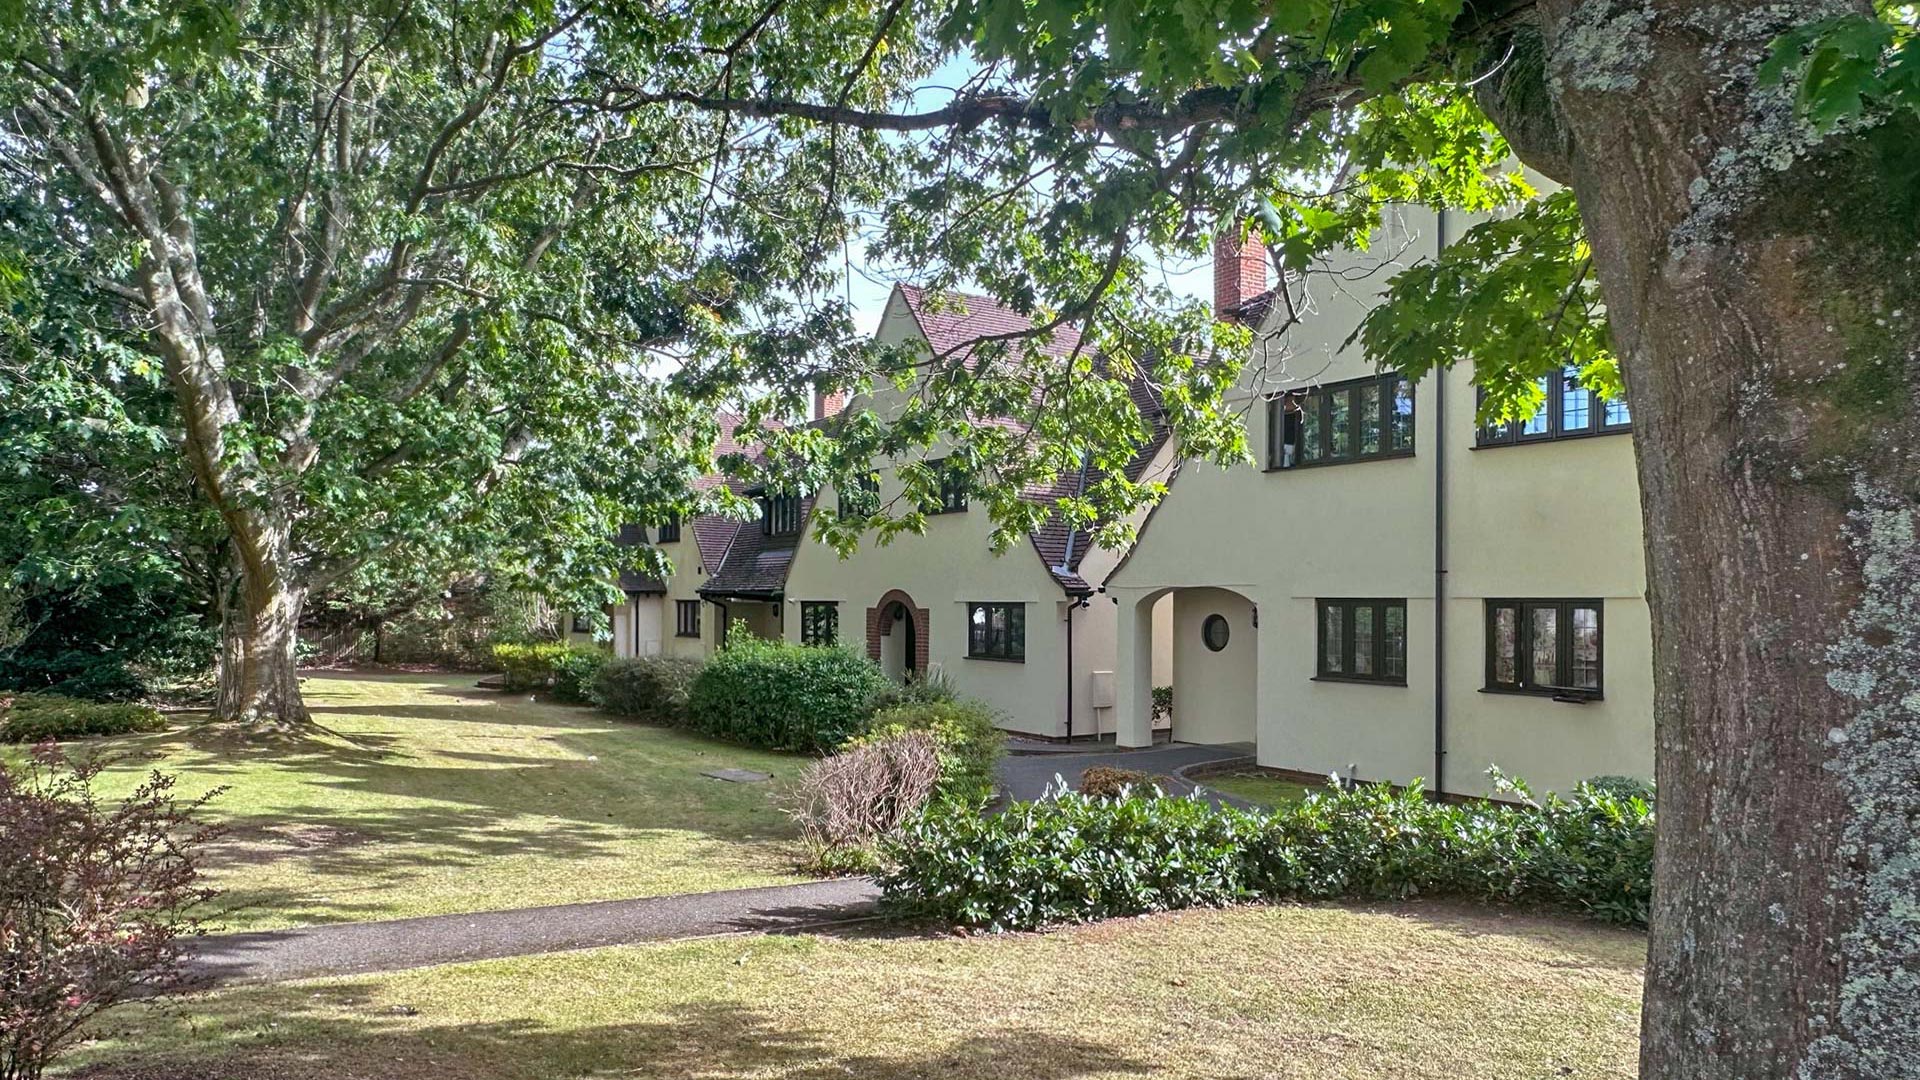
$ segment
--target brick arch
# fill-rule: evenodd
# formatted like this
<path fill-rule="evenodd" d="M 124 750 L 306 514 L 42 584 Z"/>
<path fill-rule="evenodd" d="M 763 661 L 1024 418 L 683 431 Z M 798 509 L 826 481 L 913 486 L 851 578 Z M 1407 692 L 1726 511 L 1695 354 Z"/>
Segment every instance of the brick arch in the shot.
<path fill-rule="evenodd" d="M 915 644 L 914 669 L 923 674 L 928 670 L 930 615 L 928 609 L 916 606 L 910 596 L 901 589 L 893 589 L 884 594 L 875 605 L 867 609 L 867 651 L 870 659 L 879 664 L 881 657 L 881 639 L 892 630 L 894 621 L 892 610 L 896 602 L 909 612 L 913 625 Z"/>

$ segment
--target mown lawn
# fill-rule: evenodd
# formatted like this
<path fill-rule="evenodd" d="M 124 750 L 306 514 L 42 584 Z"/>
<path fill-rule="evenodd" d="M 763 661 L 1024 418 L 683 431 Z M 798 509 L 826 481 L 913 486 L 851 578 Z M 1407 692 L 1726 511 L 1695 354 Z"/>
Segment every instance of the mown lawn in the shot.
<path fill-rule="evenodd" d="M 1196 781 L 1203 786 L 1244 799 L 1257 805 L 1269 807 L 1302 800 L 1312 789 L 1304 785 L 1259 772 L 1248 772 L 1203 777 Z"/>
<path fill-rule="evenodd" d="M 1221 1079 L 1418 1077 L 1528 1080 L 1633 1076 L 1644 935 L 1589 923 L 1432 904 L 1372 908 L 1279 906 L 1161 915 L 1042 935 L 964 938 L 933 934 L 745 937 L 609 949 L 227 991 L 152 1015 L 136 1007 L 110 1016 L 78 1062 L 99 1080 L 207 1080 L 214 1077 L 512 1080 L 583 1078 L 923 1078 L 1057 1080 L 1154 1076 Z"/>
<path fill-rule="evenodd" d="M 214 883 L 226 890 L 216 922 L 234 930 L 512 908 L 776 884 L 799 880 L 793 830 L 773 803 L 779 787 L 804 763 L 797 757 L 731 746 L 684 733 L 617 721 L 593 710 L 475 690 L 471 676 L 313 676 L 303 684 L 320 731 L 306 738 L 246 744 L 191 728 L 76 745 L 132 755 L 109 779 L 112 791 L 152 767 L 178 774 L 183 795 L 228 785 L 209 810 L 232 830 L 209 861 Z M 772 773 L 774 782 L 740 786 L 701 776 L 702 771 L 730 766 Z"/>

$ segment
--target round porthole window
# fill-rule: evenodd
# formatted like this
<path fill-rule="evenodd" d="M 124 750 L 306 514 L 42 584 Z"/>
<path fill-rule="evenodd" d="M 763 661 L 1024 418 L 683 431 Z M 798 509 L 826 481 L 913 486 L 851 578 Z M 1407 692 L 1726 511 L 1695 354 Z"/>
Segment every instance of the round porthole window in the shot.
<path fill-rule="evenodd" d="M 1225 617 L 1219 614 L 1211 614 L 1204 620 L 1202 630 L 1203 642 L 1210 651 L 1218 652 L 1223 650 L 1228 643 L 1230 634 L 1229 625 Z"/>

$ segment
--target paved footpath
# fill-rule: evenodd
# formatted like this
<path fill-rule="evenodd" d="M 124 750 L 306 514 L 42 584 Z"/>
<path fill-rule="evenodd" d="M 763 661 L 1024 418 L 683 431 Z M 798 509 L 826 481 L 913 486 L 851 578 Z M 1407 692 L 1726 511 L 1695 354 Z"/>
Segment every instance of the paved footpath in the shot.
<path fill-rule="evenodd" d="M 763 888 L 581 904 L 209 936 L 193 944 L 189 965 L 193 975 L 216 983 L 269 982 L 327 975 L 355 974 L 612 945 L 740 933 L 795 932 L 872 919 L 879 890 L 867 878 L 849 878 Z"/>

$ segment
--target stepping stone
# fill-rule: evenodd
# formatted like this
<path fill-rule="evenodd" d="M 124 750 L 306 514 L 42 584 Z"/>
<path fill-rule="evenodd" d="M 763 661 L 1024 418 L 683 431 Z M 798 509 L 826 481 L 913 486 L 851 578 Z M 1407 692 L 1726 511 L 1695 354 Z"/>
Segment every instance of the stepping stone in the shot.
<path fill-rule="evenodd" d="M 704 771 L 702 775 L 732 783 L 757 783 L 766 781 L 771 779 L 771 774 L 736 768 L 727 768 L 718 770 Z"/>

